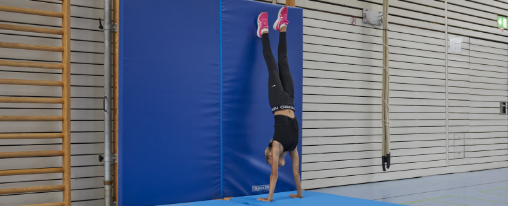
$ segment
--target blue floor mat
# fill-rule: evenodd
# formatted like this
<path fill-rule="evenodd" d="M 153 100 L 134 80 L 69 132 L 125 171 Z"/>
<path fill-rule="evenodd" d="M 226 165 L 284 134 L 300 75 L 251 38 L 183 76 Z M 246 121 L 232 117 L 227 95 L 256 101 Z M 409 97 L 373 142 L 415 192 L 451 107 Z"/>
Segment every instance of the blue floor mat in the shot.
<path fill-rule="evenodd" d="M 356 198 L 347 197 L 323 193 L 306 191 L 303 192 L 304 198 L 292 198 L 288 196 L 295 193 L 293 190 L 292 192 L 283 192 L 274 194 L 273 202 L 262 202 L 257 200 L 257 198 L 269 196 L 267 194 L 232 198 L 231 201 L 217 200 L 199 202 L 176 204 L 170 206 L 181 206 L 185 205 L 194 206 L 243 206 L 247 205 L 256 206 L 326 206 L 334 206 L 339 205 L 350 206 L 393 206 L 398 204 L 389 203 L 369 200 Z"/>
<path fill-rule="evenodd" d="M 210 200 L 208 201 L 203 201 L 195 202 L 183 203 L 164 205 L 158 205 L 161 206 L 246 206 L 244 205 L 239 203 L 223 200 Z"/>

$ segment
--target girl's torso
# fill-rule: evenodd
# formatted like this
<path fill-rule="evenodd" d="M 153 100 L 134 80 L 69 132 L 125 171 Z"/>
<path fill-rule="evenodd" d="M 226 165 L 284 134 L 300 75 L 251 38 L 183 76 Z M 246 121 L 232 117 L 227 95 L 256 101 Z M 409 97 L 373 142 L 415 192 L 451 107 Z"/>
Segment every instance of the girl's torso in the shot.
<path fill-rule="evenodd" d="M 294 111 L 290 109 L 286 109 L 282 110 L 279 110 L 274 112 L 274 115 L 282 115 L 287 116 L 291 118 L 295 118 Z"/>
<path fill-rule="evenodd" d="M 293 110 L 286 115 L 282 114 L 276 114 L 274 117 L 275 121 L 274 130 L 273 140 L 279 142 L 282 146 L 284 152 L 289 151 L 293 151 L 297 146 L 299 142 L 299 125 L 297 120 L 294 115 Z M 293 117 L 289 116 L 292 115 Z"/>

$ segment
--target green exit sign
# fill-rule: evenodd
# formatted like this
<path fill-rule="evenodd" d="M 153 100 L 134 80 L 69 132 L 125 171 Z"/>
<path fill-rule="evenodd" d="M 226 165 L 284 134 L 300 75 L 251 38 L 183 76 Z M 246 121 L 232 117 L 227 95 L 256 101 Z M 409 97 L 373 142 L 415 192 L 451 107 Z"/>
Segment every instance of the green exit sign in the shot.
<path fill-rule="evenodd" d="M 508 24 L 507 20 L 508 21 L 507 17 L 498 16 L 498 28 L 504 29 L 508 29 Z"/>

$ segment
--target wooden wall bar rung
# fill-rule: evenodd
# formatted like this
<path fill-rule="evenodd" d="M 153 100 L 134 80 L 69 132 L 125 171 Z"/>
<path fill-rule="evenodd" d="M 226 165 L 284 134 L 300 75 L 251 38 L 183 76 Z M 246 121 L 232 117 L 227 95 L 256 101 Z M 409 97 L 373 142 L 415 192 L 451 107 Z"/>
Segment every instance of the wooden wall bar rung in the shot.
<path fill-rule="evenodd" d="M 63 168 L 47 168 L 43 169 L 30 169 L 12 170 L 0 170 L 0 176 L 6 176 L 19 175 L 38 174 L 57 173 L 62 173 L 64 172 Z"/>
<path fill-rule="evenodd" d="M 57 202 L 59 203 L 49 203 L 41 204 L 25 205 L 21 205 L 24 206 L 65 206 L 65 203 L 61 202 Z"/>
<path fill-rule="evenodd" d="M 25 44 L 13 43 L 0 42 L 0 47 L 5 48 L 19 49 L 32 50 L 44 51 L 57 52 L 63 52 L 63 47 L 48 46 L 40 45 Z"/>
<path fill-rule="evenodd" d="M 64 86 L 64 83 L 61 81 L 52 81 L 34 80 L 30 80 L 12 79 L 0 79 L 0 84 L 19 85 L 26 85 L 45 86 Z"/>
<path fill-rule="evenodd" d="M 61 116 L 0 116 L 0 121 L 62 121 L 65 119 Z"/>
<path fill-rule="evenodd" d="M 59 98 L 36 98 L 18 97 L 0 97 L 0 103 L 38 103 L 57 104 L 63 104 L 63 99 Z"/>
<path fill-rule="evenodd" d="M 64 186 L 62 185 L 54 185 L 52 186 L 42 186 L 32 187 L 16 188 L 0 189 L 0 195 L 5 194 L 16 194 L 32 192 L 39 192 L 56 191 L 60 191 L 64 189 Z"/>
<path fill-rule="evenodd" d="M 62 69 L 64 68 L 62 64 L 46 63 L 27 62 L 17 61 L 10 61 L 0 60 L 0 66 L 22 67 L 36 68 L 55 69 Z"/>
<path fill-rule="evenodd" d="M 10 158 L 29 157 L 33 157 L 52 156 L 62 156 L 64 155 L 64 151 L 60 150 L 53 150 L 51 151 L 32 151 L 12 152 L 0 152 L 0 158 Z"/>
<path fill-rule="evenodd" d="M 63 18 L 63 13 L 59 12 L 46 11 L 40 10 L 29 9 L 23 8 L 14 7 L 4 6 L 0 5 L 0 11 L 10 12 L 28 14 L 37 15 L 41 16 L 45 16 L 54 17 Z"/>
<path fill-rule="evenodd" d="M 59 29 L 37 28 L 39 27 L 23 26 L 14 25 L 4 24 L 0 24 L 0 29 L 18 31 L 31 32 L 38 33 L 53 34 L 58 35 L 62 35 L 64 34 L 63 30 Z"/>
<path fill-rule="evenodd" d="M 0 134 L 0 139 L 51 139 L 58 138 L 60 139 L 64 137 L 65 136 L 61 133 L 3 133 L 5 134 Z"/>

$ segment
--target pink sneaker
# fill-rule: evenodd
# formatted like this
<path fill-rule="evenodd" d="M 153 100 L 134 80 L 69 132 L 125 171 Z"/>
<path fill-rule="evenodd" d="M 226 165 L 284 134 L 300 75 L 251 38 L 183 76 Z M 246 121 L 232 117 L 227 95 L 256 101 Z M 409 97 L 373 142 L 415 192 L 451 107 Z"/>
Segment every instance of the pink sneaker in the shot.
<path fill-rule="evenodd" d="M 273 26 L 274 29 L 280 31 L 281 27 L 287 26 L 289 23 L 289 21 L 287 19 L 288 12 L 288 8 L 286 7 L 284 7 L 279 10 L 278 17 L 276 21 Z"/>
<path fill-rule="evenodd" d="M 260 39 L 262 36 L 263 32 L 268 31 L 268 16 L 267 12 L 263 12 L 258 16 L 257 25 L 258 23 L 257 35 Z"/>

